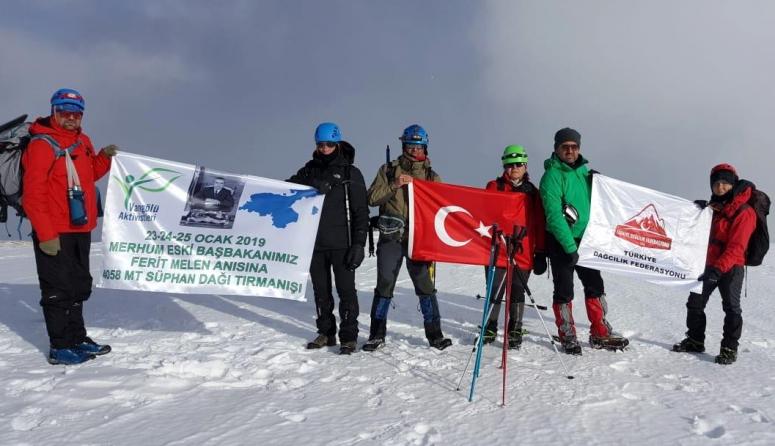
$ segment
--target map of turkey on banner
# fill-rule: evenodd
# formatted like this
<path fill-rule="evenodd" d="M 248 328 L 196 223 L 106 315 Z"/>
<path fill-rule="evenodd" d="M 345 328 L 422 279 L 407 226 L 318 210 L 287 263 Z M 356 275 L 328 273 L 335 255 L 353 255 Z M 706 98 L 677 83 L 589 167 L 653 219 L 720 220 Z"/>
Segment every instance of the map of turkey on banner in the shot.
<path fill-rule="evenodd" d="M 480 265 L 488 265 L 493 223 L 497 223 L 500 229 L 508 233 L 512 232 L 513 225 L 526 226 L 525 195 L 487 190 L 464 186 L 453 185 L 415 179 L 409 186 L 409 257 L 414 260 Z M 506 266 L 505 252 L 501 244 L 499 266 Z"/>
<path fill-rule="evenodd" d="M 701 291 L 701 283 L 696 280 L 704 271 L 712 214 L 710 209 L 700 210 L 688 200 L 597 174 L 593 178 L 590 220 L 578 250 L 580 265 L 619 274 L 669 287 L 674 290 Z"/>

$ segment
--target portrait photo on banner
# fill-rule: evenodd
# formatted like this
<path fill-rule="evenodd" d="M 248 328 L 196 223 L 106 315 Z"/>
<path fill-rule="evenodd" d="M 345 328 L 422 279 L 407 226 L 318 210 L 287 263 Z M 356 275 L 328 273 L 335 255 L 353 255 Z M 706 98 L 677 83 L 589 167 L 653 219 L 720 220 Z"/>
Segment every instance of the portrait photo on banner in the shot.
<path fill-rule="evenodd" d="M 244 180 L 240 177 L 207 170 L 205 166 L 197 166 L 190 184 L 183 214 L 180 221 L 181 226 L 203 227 L 223 229 L 232 229 L 241 194 L 244 188 Z"/>

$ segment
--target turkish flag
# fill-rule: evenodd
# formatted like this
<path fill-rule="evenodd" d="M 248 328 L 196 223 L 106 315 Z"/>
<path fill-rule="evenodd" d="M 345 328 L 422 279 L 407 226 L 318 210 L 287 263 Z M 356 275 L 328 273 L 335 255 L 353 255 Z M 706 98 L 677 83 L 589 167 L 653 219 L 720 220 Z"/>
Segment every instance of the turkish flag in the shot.
<path fill-rule="evenodd" d="M 514 225 L 527 227 L 527 207 L 528 195 L 521 193 L 502 192 L 414 179 L 409 185 L 409 257 L 414 260 L 480 265 L 488 265 L 494 224 L 508 236 L 512 233 Z M 514 256 L 519 267 L 529 270 L 532 266 L 532 249 L 522 249 Z M 505 248 L 501 242 L 498 266 L 506 267 Z M 535 236 L 529 232 L 523 239 L 523 246 L 531 246 L 530 238 Z"/>

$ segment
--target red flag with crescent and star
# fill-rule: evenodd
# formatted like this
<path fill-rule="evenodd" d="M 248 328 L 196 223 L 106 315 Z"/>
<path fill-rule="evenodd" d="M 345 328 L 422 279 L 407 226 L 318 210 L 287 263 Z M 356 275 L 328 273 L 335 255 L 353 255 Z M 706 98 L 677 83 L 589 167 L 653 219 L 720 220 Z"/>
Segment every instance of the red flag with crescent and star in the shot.
<path fill-rule="evenodd" d="M 488 265 L 494 224 L 508 236 L 512 233 L 514 225 L 525 227 L 527 223 L 527 205 L 528 198 L 527 194 L 484 190 L 477 188 L 414 179 L 409 185 L 409 257 L 414 260 L 477 265 Z M 528 269 L 532 267 L 532 249 L 523 249 L 514 257 L 521 269 Z M 501 243 L 498 266 L 505 267 L 506 263 L 505 248 Z M 533 246 L 529 238 L 536 236 L 529 231 L 523 241 L 523 247 Z"/>

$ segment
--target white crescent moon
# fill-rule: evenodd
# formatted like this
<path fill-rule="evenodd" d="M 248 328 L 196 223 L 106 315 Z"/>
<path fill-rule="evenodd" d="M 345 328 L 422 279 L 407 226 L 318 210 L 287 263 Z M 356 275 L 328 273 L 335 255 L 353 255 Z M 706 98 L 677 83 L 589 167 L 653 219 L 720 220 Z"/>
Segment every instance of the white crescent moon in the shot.
<path fill-rule="evenodd" d="M 447 206 L 439 209 L 435 216 L 434 225 L 435 230 L 438 237 L 443 243 L 453 247 L 462 247 L 471 241 L 471 239 L 464 241 L 459 241 L 452 238 L 447 232 L 445 228 L 445 220 L 449 213 L 462 212 L 466 214 L 470 217 L 472 217 L 470 213 L 464 208 L 457 206 Z"/>

